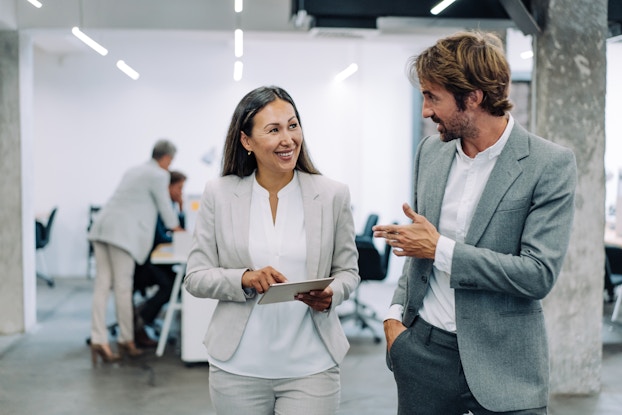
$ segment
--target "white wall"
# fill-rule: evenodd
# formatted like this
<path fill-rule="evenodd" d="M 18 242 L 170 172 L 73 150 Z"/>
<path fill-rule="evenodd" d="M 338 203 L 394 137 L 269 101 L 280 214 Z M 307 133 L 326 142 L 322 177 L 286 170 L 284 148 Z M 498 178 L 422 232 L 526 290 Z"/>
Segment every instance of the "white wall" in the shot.
<path fill-rule="evenodd" d="M 176 143 L 179 151 L 171 167 L 187 173 L 186 194 L 200 194 L 205 181 L 218 175 L 223 141 L 233 109 L 243 95 L 257 86 L 271 84 L 282 86 L 292 95 L 300 111 L 307 143 L 314 161 L 324 174 L 350 185 L 357 231 L 361 229 L 368 214 L 374 212 L 380 214 L 380 222 L 404 221 L 400 204 L 410 200 L 413 121 L 413 91 L 404 74 L 406 59 L 434 42 L 439 34 L 361 39 L 319 39 L 306 34 L 245 34 L 244 79 L 239 82 L 232 81 L 233 47 L 231 33 L 159 32 L 99 32 L 97 39 L 111 51 L 105 58 L 80 45 L 71 53 L 62 55 L 37 50 L 35 54 L 34 89 L 35 183 L 35 212 L 43 213 L 55 206 L 59 207 L 50 245 L 45 253 L 50 274 L 59 277 L 84 276 L 86 272 L 88 208 L 90 204 L 104 204 L 126 169 L 149 158 L 152 145 L 157 138 L 168 137 Z M 622 44 L 609 44 L 607 119 L 608 147 L 606 165 L 609 171 L 621 165 L 620 108 L 622 81 L 615 75 L 622 66 Z M 333 84 L 333 76 L 352 62 L 358 62 L 359 72 L 341 84 Z M 139 81 L 133 81 L 114 67 L 117 59 L 123 59 L 141 73 Z M 509 39 L 508 52 L 520 53 L 530 45 L 519 38 Z M 393 257 L 389 279 L 397 278 L 404 260 Z M 207 166 L 200 158 L 211 149 L 216 149 L 216 161 Z M 522 72 L 530 68 L 510 55 L 511 66 Z"/>
<path fill-rule="evenodd" d="M 618 173 L 622 168 L 622 77 L 619 76 L 622 72 L 622 42 L 618 41 L 617 43 L 607 43 L 607 84 L 606 107 L 606 142 L 605 163 L 606 175 L 607 179 L 606 186 L 606 208 L 608 212 L 610 206 L 615 208 L 616 204 L 618 182 Z"/>
<path fill-rule="evenodd" d="M 61 56 L 38 50 L 35 55 L 35 211 L 44 212 L 55 206 L 59 207 L 50 244 L 45 253 L 50 274 L 58 277 L 83 276 L 86 272 L 87 245 L 86 234 L 89 204 L 104 204 L 126 169 L 149 158 L 152 145 L 157 138 L 168 137 L 178 145 L 178 154 L 171 167 L 187 173 L 186 194 L 201 192 L 205 181 L 218 175 L 223 141 L 233 109 L 243 95 L 257 86 L 271 84 L 282 86 L 292 95 L 300 111 L 306 140 L 315 163 L 325 175 L 346 183 L 350 186 L 357 230 L 361 229 L 370 211 L 379 213 L 381 222 L 402 221 L 401 204 L 410 199 L 411 180 L 412 98 L 413 91 L 404 74 L 406 59 L 434 40 L 419 36 L 422 42 L 395 42 L 330 39 L 310 39 L 308 35 L 294 38 L 247 34 L 245 41 L 244 79 L 237 83 L 232 80 L 233 46 L 229 35 L 161 32 L 137 32 L 131 35 L 106 32 L 97 39 L 111 51 L 105 58 L 90 50 Z M 359 72 L 341 84 L 333 84 L 333 76 L 355 60 L 359 65 Z M 113 66 L 120 57 L 142 74 L 138 81 L 133 81 Z M 213 147 L 217 152 L 216 162 L 209 166 L 201 162 L 201 156 Z M 392 262 L 392 279 L 401 271 L 401 261 L 396 257 Z"/>

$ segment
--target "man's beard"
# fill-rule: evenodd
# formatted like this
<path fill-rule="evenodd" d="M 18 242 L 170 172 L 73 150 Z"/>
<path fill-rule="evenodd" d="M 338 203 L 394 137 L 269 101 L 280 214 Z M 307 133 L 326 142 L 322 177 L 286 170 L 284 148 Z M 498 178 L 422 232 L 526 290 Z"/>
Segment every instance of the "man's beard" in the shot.
<path fill-rule="evenodd" d="M 474 137 L 477 133 L 477 128 L 472 124 L 470 119 L 461 112 L 459 112 L 450 119 L 446 123 L 436 117 L 432 117 L 432 120 L 439 125 L 441 129 L 439 132 L 441 141 L 445 142 L 449 142 L 457 139 Z"/>

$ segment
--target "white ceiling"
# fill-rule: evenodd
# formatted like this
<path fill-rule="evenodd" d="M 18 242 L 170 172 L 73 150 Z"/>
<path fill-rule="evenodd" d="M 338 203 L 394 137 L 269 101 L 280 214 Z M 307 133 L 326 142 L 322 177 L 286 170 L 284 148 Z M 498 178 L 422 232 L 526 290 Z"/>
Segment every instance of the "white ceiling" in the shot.
<path fill-rule="evenodd" d="M 0 29 L 15 29 L 32 33 L 36 46 L 50 53 L 66 54 L 81 48 L 78 41 L 69 33 L 72 26 L 78 26 L 89 35 L 110 30 L 120 31 L 161 30 L 199 32 L 229 33 L 238 27 L 252 32 L 275 36 L 323 38 L 383 38 L 391 41 L 409 39 L 419 34 L 443 36 L 466 23 L 457 21 L 453 28 L 438 22 L 429 22 L 402 20 L 402 24 L 395 25 L 395 19 L 387 19 L 384 29 L 377 30 L 349 29 L 309 29 L 309 19 L 304 20 L 302 25 L 295 25 L 291 13 L 291 0 L 245 0 L 243 13 L 237 14 L 233 11 L 234 0 L 39 0 L 44 6 L 40 8 L 33 7 L 27 0 L 0 0 Z"/>
<path fill-rule="evenodd" d="M 237 21 L 249 30 L 281 31 L 293 29 L 293 24 L 290 20 L 290 0 L 245 0 L 243 13 L 237 16 L 233 9 L 234 0 L 54 0 L 40 0 L 44 7 L 36 8 L 26 0 L 0 0 L 0 24 L 10 29 L 50 29 L 77 26 L 96 29 L 162 29 L 185 30 L 229 30 L 235 28 Z"/>
<path fill-rule="evenodd" d="M 418 19 L 402 19 L 396 26 L 390 17 L 379 30 L 349 29 L 308 29 L 308 20 L 300 27 L 296 26 L 291 15 L 291 0 L 245 0 L 243 13 L 234 13 L 234 0 L 39 0 L 44 6 L 40 8 L 33 7 L 27 0 L 0 0 L 0 29 L 19 30 L 30 34 L 37 48 L 54 55 L 65 55 L 84 52 L 84 45 L 71 34 L 71 27 L 78 26 L 86 33 L 95 38 L 108 32 L 122 33 L 132 36 L 147 31 L 169 31 L 177 36 L 205 36 L 206 32 L 215 37 L 231 37 L 231 32 L 238 27 L 253 33 L 254 37 L 274 37 L 301 40 L 360 38 L 377 41 L 413 43 L 420 35 L 443 36 L 455 30 L 466 27 L 467 22 L 455 21 L 456 27 L 450 27 L 453 23 L 423 22 Z M 519 32 L 520 52 L 529 47 L 529 39 L 523 41 Z M 508 43 L 508 53 L 513 48 Z M 518 62 L 520 67 L 526 62 Z"/>
<path fill-rule="evenodd" d="M 76 25 L 91 36 L 109 31 L 122 32 L 157 31 L 186 32 L 187 36 L 197 33 L 213 32 L 215 36 L 229 35 L 237 26 L 246 30 L 287 35 L 302 30 L 295 27 L 290 16 L 290 0 L 245 0 L 243 13 L 237 14 L 233 11 L 234 0 L 39 0 L 44 5 L 38 9 L 25 0 L 0 0 L 0 29 L 18 30 L 30 34 L 37 48 L 56 55 L 65 55 L 84 51 L 84 46 L 71 33 L 71 28 Z"/>

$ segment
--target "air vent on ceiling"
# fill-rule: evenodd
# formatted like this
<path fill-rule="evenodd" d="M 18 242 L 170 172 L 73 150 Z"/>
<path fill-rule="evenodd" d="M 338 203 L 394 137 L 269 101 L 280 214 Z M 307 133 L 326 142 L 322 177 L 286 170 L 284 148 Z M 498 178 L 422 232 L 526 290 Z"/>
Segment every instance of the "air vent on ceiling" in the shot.
<path fill-rule="evenodd" d="M 344 39 L 367 39 L 374 37 L 378 35 L 378 30 L 374 29 L 362 29 L 340 28 L 322 28 L 314 27 L 309 30 L 309 32 L 312 37 L 321 38 Z"/>

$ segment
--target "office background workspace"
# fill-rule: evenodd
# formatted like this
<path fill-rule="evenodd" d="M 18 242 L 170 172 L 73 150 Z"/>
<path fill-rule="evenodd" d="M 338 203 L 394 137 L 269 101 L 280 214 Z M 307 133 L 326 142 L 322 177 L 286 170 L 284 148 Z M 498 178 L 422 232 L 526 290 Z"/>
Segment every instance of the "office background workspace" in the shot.
<path fill-rule="evenodd" d="M 245 31 L 243 78 L 238 82 L 233 81 L 233 37 L 231 31 L 93 30 L 91 34 L 107 46 L 111 55 L 123 58 L 142 74 L 138 81 L 133 81 L 114 67 L 114 59 L 100 56 L 79 42 L 67 31 L 65 41 L 40 42 L 41 31 L 32 33 L 36 46 L 33 51 L 33 104 L 34 206 L 36 211 L 46 211 L 58 205 L 54 237 L 45 251 L 49 273 L 58 278 L 85 275 L 88 248 L 86 238 L 89 205 L 105 203 L 127 168 L 149 157 L 149 150 L 158 137 L 169 137 L 180 149 L 171 167 L 187 173 L 186 195 L 199 195 L 202 191 L 205 181 L 218 175 L 223 141 L 234 106 L 246 92 L 261 84 L 276 84 L 286 88 L 297 102 L 311 155 L 323 173 L 349 185 L 357 231 L 361 229 L 368 214 L 374 211 L 380 215 L 380 223 L 404 220 L 400 205 L 411 198 L 411 163 L 415 143 L 421 134 L 419 92 L 409 84 L 404 73 L 405 61 L 451 29 L 436 28 L 417 34 L 369 35 L 357 31 L 358 37 L 314 36 L 307 32 L 278 33 Z M 622 80 L 613 78 L 622 68 L 622 43 L 608 43 L 608 74 L 607 113 L 615 114 L 622 105 Z M 507 48 L 513 71 L 520 79 L 529 78 L 532 62 L 518 56 L 532 44 L 519 31 L 509 30 Z M 615 132 L 622 130 L 620 117 L 608 116 L 607 121 L 608 138 L 607 149 L 608 171 L 617 172 L 615 156 L 622 153 Z M 359 71 L 338 85 L 332 77 L 353 62 L 358 62 Z M 388 281 L 397 278 L 402 261 L 392 261 Z"/>
<path fill-rule="evenodd" d="M 148 158 L 153 142 L 160 137 L 169 137 L 179 148 L 171 167 L 189 175 L 184 190 L 187 195 L 201 194 L 205 181 L 219 174 L 222 145 L 233 109 L 243 95 L 258 85 L 277 84 L 288 90 L 298 105 L 307 142 L 313 159 L 325 175 L 349 184 L 358 231 L 371 211 L 379 213 L 381 223 L 402 220 L 401 203 L 410 200 L 414 129 L 421 118 L 412 101 L 420 93 L 410 85 L 403 71 L 407 58 L 436 40 L 436 36 L 399 37 L 394 39 L 310 39 L 309 35 L 248 34 L 245 41 L 244 76 L 238 83 L 232 80 L 232 38 L 230 33 L 146 32 L 107 32 L 101 35 L 109 49 L 126 57 L 142 73 L 138 81 L 133 81 L 115 68 L 102 63 L 103 57 L 81 46 L 65 54 L 35 48 L 34 57 L 35 207 L 45 209 L 50 205 L 59 205 L 55 238 L 48 251 L 50 273 L 60 277 L 81 276 L 86 268 L 86 232 L 89 204 L 104 204 L 127 168 Z M 333 76 L 354 61 L 358 62 L 360 71 L 340 84 L 333 83 Z M 394 261 L 394 269 L 399 272 L 399 261 Z M 516 33 L 517 41 L 523 41 L 521 33 Z"/>

